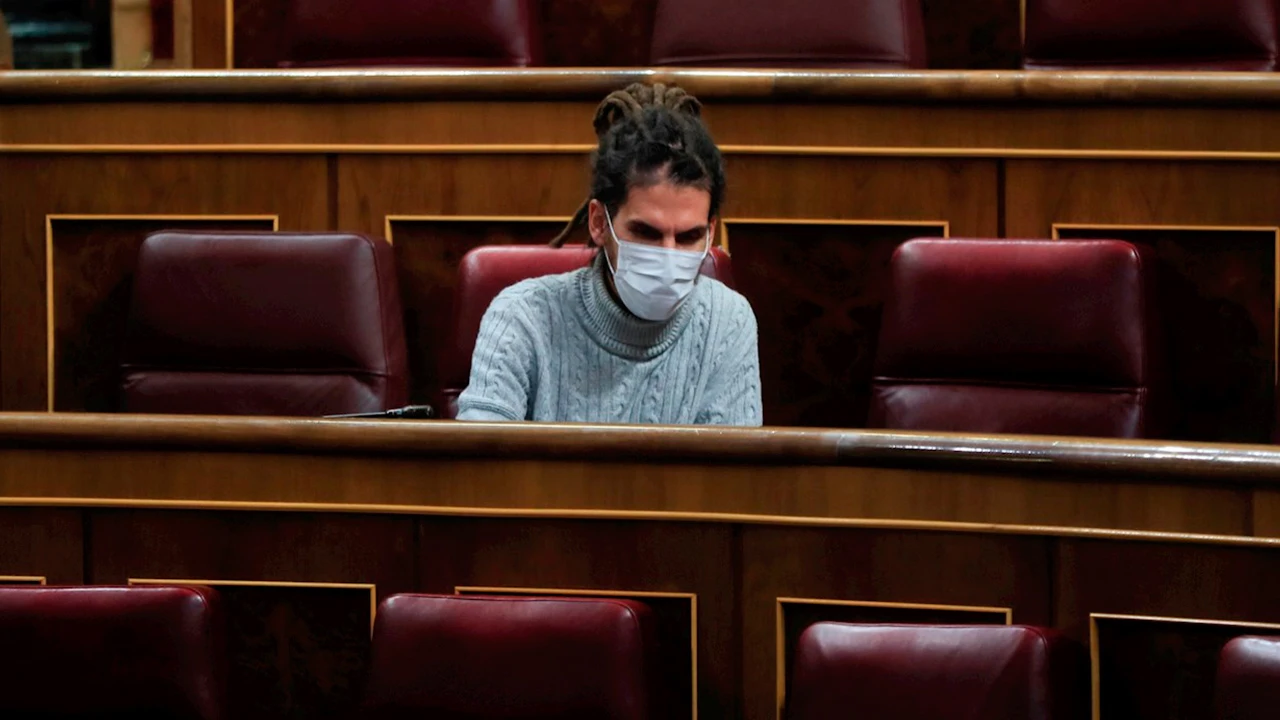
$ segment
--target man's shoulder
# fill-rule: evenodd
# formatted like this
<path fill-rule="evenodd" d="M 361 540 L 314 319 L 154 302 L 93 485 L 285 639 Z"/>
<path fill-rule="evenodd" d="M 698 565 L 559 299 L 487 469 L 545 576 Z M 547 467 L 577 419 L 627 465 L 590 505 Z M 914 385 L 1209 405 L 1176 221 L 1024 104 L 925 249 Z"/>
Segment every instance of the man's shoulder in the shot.
<path fill-rule="evenodd" d="M 743 295 L 717 279 L 704 277 L 699 282 L 703 301 L 713 314 L 723 314 L 732 319 L 744 320 L 749 319 L 754 323 L 754 312 L 748 300 Z"/>
<path fill-rule="evenodd" d="M 576 270 L 565 273 L 548 275 L 525 279 L 501 290 L 494 299 L 490 307 L 491 312 L 500 310 L 521 315 L 535 315 L 546 311 L 562 303 L 565 297 L 575 285 L 577 276 L 583 270 Z"/>

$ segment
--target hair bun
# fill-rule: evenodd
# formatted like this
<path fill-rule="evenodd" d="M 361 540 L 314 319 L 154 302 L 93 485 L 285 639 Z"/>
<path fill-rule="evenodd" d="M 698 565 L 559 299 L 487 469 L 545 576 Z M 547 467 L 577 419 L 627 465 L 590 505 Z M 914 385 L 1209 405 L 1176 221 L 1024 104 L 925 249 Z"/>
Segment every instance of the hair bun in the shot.
<path fill-rule="evenodd" d="M 597 109 L 593 124 L 597 137 L 602 137 L 617 123 L 628 118 L 637 117 L 648 107 L 661 107 L 675 113 L 698 119 L 701 115 L 701 103 L 694 97 L 678 86 L 670 86 L 660 83 L 650 85 L 635 83 L 623 89 L 609 94 Z"/>

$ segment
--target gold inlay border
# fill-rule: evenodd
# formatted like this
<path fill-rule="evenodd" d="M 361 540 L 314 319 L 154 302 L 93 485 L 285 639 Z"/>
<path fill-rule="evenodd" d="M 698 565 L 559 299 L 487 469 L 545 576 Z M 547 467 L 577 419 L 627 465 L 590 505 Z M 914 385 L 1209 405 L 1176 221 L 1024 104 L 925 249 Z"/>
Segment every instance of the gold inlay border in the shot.
<path fill-rule="evenodd" d="M 56 379 L 55 370 L 55 339 L 54 226 L 54 222 L 75 221 L 130 222 L 161 221 L 190 222 L 248 222 L 271 221 L 273 232 L 279 232 L 279 214 L 230 214 L 224 215 L 190 214 L 46 214 L 45 219 L 45 245 L 46 359 L 47 385 L 46 396 L 47 412 L 54 412 Z"/>
<path fill-rule="evenodd" d="M 1273 304 L 1272 308 L 1273 334 L 1272 358 L 1273 364 L 1273 390 L 1280 385 L 1280 226 L 1185 225 L 1175 224 L 1118 224 L 1096 223 L 1052 223 L 1051 228 L 1051 239 L 1060 241 L 1060 230 L 1100 230 L 1168 232 L 1221 232 L 1258 233 L 1269 232 L 1274 235 L 1273 254 Z"/>
<path fill-rule="evenodd" d="M 5 575 L 0 575 L 0 584 L 30 585 L 47 586 L 47 576 Z"/>
<path fill-rule="evenodd" d="M 918 520 L 895 518 L 856 518 L 689 511 L 637 510 L 611 510 L 568 508 L 489 507 L 405 504 L 192 500 L 133 498 L 0 496 L 0 507 L 120 508 L 250 512 L 317 512 L 493 518 L 685 521 L 790 527 L 807 527 L 912 530 L 917 531 L 1075 538 L 1238 547 L 1280 548 L 1280 537 L 1269 537 L 1113 528 L 957 521 Z"/>
<path fill-rule="evenodd" d="M 218 154 L 307 154 L 496 155 L 588 155 L 596 146 L 585 144 L 521 143 L 398 144 L 388 143 L 213 143 L 0 143 L 0 154 L 51 153 L 84 154 Z M 1157 160 L 1254 162 L 1280 160 L 1280 150 L 1178 150 L 1025 148 L 991 147 L 742 145 L 720 144 L 722 154 L 732 156 L 835 157 L 1043 160 Z"/>
<path fill-rule="evenodd" d="M 1099 613 L 1089 613 L 1089 625 L 1092 720 L 1101 720 L 1100 694 L 1100 652 L 1098 620 L 1111 621 L 1140 622 L 1155 624 L 1180 624 L 1280 631 L 1280 624 L 1208 619 Z"/>
<path fill-rule="evenodd" d="M 370 632 L 372 633 L 377 607 L 377 584 L 291 581 L 256 581 L 234 580 L 182 579 L 156 578 L 129 578 L 126 583 L 131 586 L 139 585 L 200 586 L 210 587 L 214 589 L 221 587 L 256 587 L 297 589 L 362 590 L 369 592 L 370 612 Z"/>

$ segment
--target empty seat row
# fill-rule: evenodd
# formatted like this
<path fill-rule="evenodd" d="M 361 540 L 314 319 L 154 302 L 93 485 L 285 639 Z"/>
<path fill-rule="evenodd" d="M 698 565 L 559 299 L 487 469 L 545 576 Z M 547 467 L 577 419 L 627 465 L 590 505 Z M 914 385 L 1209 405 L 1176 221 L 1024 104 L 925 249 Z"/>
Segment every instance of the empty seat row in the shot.
<path fill-rule="evenodd" d="M 550 717 L 646 720 L 658 718 L 653 614 L 645 604 L 633 600 L 537 597 L 395 595 L 381 602 L 375 623 L 361 716 L 374 720 L 426 717 L 518 720 Z M 0 716 L 55 718 L 142 717 L 176 720 L 220 720 L 227 717 L 225 622 L 217 593 L 204 587 L 0 587 L 0 637 L 5 637 L 5 652 L 0 654 Z M 1051 630 L 1021 626 L 866 625 L 822 622 L 807 627 L 795 645 L 785 716 L 791 720 L 999 717 L 1011 720 L 1084 720 L 1088 705 L 1087 663 L 1081 646 Z M 1280 639 L 1241 636 L 1222 650 L 1217 683 L 1218 720 L 1270 719 L 1280 695 Z"/>
<path fill-rule="evenodd" d="M 1164 428 L 1169 401 L 1159 331 L 1158 306 L 1145 249 L 1121 241 L 920 240 L 905 243 L 895 255 L 875 366 L 870 426 L 878 428 L 1156 438 Z M 139 254 L 121 375 L 121 409 L 130 412 L 314 416 L 387 410 L 408 402 L 409 372 L 399 291 L 391 245 L 379 239 L 350 234 L 164 232 L 147 237 Z M 438 340 L 441 385 L 433 394 L 442 416 L 455 416 L 457 395 L 466 387 L 481 317 L 499 291 L 523 279 L 572 270 L 589 264 L 594 251 L 580 246 L 560 249 L 519 245 L 476 248 L 461 260 L 450 338 Z M 733 285 L 729 256 L 717 248 L 704 261 L 702 273 Z"/>
<path fill-rule="evenodd" d="M 655 17 L 650 61 L 656 65 L 742 67 L 925 68 L 926 53 L 920 0 L 800 0 L 786 4 L 732 0 L 658 0 Z M 1030 69 L 1125 68 L 1233 70 L 1275 70 L 1280 49 L 1275 0 L 1197 0 L 1172 4 L 1155 0 L 1027 0 L 1024 13 L 1024 67 Z M 472 2 L 383 0 L 368 3 L 355 15 L 342 0 L 292 0 L 290 67 L 357 65 L 480 66 L 528 66 L 541 64 L 541 35 L 534 0 L 488 0 Z"/>

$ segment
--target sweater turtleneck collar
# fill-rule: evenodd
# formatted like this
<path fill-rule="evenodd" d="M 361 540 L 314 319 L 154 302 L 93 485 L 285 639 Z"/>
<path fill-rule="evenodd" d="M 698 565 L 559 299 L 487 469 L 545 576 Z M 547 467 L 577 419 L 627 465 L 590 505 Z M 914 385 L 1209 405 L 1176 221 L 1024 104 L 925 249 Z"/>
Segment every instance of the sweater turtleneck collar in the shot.
<path fill-rule="evenodd" d="M 579 271 L 576 279 L 579 300 L 577 310 L 583 326 L 598 344 L 613 354 L 631 359 L 642 360 L 656 357 L 666 351 L 676 341 L 687 324 L 699 293 L 699 284 L 671 318 L 665 321 L 651 322 L 636 317 L 623 308 L 610 292 L 605 275 L 608 271 L 601 252 L 597 254 L 591 265 Z"/>

